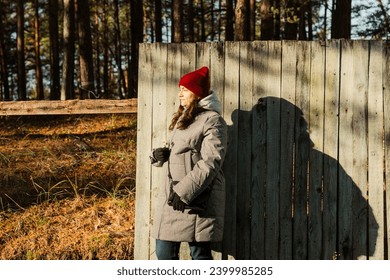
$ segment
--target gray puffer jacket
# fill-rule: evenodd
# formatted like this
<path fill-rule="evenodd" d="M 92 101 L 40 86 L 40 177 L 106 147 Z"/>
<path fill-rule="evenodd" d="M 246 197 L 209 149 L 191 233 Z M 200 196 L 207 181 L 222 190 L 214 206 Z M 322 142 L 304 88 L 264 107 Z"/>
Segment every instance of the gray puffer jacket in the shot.
<path fill-rule="evenodd" d="M 215 93 L 211 94 L 199 101 L 198 106 L 206 110 L 197 115 L 194 122 L 184 130 L 174 129 L 171 134 L 171 138 L 169 143 L 171 151 L 168 163 L 168 172 L 165 187 L 160 196 L 159 203 L 156 208 L 152 236 L 157 239 L 171 241 L 192 242 L 221 241 L 223 236 L 225 205 L 225 182 L 222 167 L 227 147 L 227 126 L 221 115 L 221 106 Z M 172 180 L 175 182 L 173 189 L 180 197 L 183 202 L 190 205 L 200 196 L 209 194 L 204 211 L 195 211 L 187 209 L 183 212 L 173 210 L 172 206 L 167 205 Z M 163 165 L 152 158 L 152 163 L 157 166 Z M 170 174 L 172 179 L 168 179 Z"/>

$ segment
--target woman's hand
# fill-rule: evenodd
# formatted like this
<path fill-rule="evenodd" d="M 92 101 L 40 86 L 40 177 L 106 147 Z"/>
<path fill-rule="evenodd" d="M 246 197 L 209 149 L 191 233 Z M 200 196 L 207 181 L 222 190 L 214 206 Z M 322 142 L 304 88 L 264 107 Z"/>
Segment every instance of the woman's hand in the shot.
<path fill-rule="evenodd" d="M 155 159 L 162 162 L 166 162 L 169 158 L 170 154 L 170 152 L 169 148 L 164 147 L 162 148 L 158 148 L 154 151 L 153 155 Z"/>
<path fill-rule="evenodd" d="M 184 212 L 186 205 L 183 201 L 181 201 L 180 197 L 175 193 L 174 193 L 172 201 L 172 205 L 173 209 L 179 211 Z"/>

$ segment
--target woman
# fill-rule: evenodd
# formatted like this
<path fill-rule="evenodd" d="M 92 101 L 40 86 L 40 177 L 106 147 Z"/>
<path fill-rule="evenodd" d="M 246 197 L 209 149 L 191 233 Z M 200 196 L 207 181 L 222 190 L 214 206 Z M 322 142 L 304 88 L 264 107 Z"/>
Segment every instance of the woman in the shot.
<path fill-rule="evenodd" d="M 225 203 L 225 184 L 222 166 L 226 151 L 227 139 L 227 126 L 221 115 L 221 105 L 215 93 L 210 88 L 209 70 L 206 66 L 182 76 L 179 83 L 179 93 L 180 105 L 178 110 L 174 115 L 169 128 L 171 132 L 169 146 L 156 149 L 152 152 L 151 161 L 156 166 L 161 166 L 167 161 L 167 181 L 158 206 L 155 211 L 156 215 L 154 221 L 152 236 L 156 239 L 156 254 L 158 259 L 179 259 L 180 242 L 189 242 L 192 259 L 212 259 L 211 250 L 211 242 L 218 242 L 222 240 L 223 234 Z"/>

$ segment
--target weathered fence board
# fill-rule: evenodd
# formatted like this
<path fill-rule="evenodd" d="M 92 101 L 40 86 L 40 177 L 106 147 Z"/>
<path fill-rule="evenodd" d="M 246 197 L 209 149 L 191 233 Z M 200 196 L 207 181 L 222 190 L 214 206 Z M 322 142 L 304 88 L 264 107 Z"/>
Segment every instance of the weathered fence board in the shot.
<path fill-rule="evenodd" d="M 167 127 L 178 105 L 177 86 L 181 75 L 205 65 L 210 67 L 212 88 L 216 91 L 223 104 L 223 115 L 228 125 L 228 148 L 224 168 L 226 179 L 226 217 L 224 242 L 213 245 L 213 257 L 220 259 L 388 259 L 390 214 L 389 175 L 390 116 L 389 94 L 389 53 L 383 42 L 332 40 L 323 42 L 266 41 L 246 42 L 163 44 L 141 44 L 139 82 L 136 215 L 135 259 L 155 259 L 155 241 L 150 235 L 157 195 L 164 182 L 164 168 L 150 168 L 148 156 L 151 149 L 162 145 L 169 135 Z M 180 254 L 182 258 L 189 259 L 189 247 L 183 243 Z"/>
<path fill-rule="evenodd" d="M 353 84 L 352 92 L 353 96 L 352 111 L 352 130 L 353 128 L 352 149 L 353 167 L 351 175 L 353 183 L 356 185 L 356 192 L 352 192 L 352 237 L 353 235 L 352 246 L 355 248 L 362 248 L 366 242 L 367 236 L 367 221 L 368 219 L 366 210 L 367 206 L 367 195 L 366 197 L 367 188 L 367 122 L 362 120 L 367 120 L 367 110 L 366 106 L 367 102 L 368 78 L 368 42 L 358 41 L 353 42 L 353 70 L 351 80 Z M 356 250 L 352 252 L 352 257 L 366 259 L 366 255 Z"/>
<path fill-rule="evenodd" d="M 266 123 L 265 104 L 258 101 L 266 97 L 266 93 L 264 89 L 264 79 L 262 79 L 266 74 L 268 70 L 265 63 L 265 55 L 268 49 L 268 45 L 264 42 L 253 42 L 253 50 L 253 88 L 252 105 L 253 103 L 252 118 L 252 144 L 251 183 L 251 199 L 250 201 L 252 209 L 257 209 L 257 211 L 251 211 L 251 244 L 250 259 L 264 259 L 265 253 L 264 249 L 265 239 L 265 233 L 264 229 L 265 221 L 265 211 L 264 211 L 266 179 L 266 152 L 266 127 Z"/>
<path fill-rule="evenodd" d="M 167 99 L 168 95 L 167 90 L 167 66 L 165 61 L 168 61 L 168 54 L 167 45 L 163 44 L 155 44 L 151 46 L 153 47 L 156 55 L 155 59 L 157 59 L 156 63 L 153 62 L 151 75 L 152 75 L 153 94 L 152 105 L 153 108 L 151 117 L 153 130 L 152 135 L 152 147 L 154 148 L 163 147 L 167 141 L 167 133 L 168 127 L 167 108 L 171 107 Z M 166 165 L 162 168 L 152 168 L 152 176 L 151 201 L 152 205 L 156 205 L 158 203 L 160 190 L 164 186 L 166 178 Z M 153 241 L 150 245 L 151 250 L 150 251 L 152 259 L 155 257 L 155 244 Z M 151 217 L 155 217 L 154 206 L 151 210 Z"/>
<path fill-rule="evenodd" d="M 386 204 L 386 217 L 387 231 L 384 229 L 387 234 L 387 241 L 385 238 L 385 244 L 387 244 L 387 251 L 384 252 L 385 256 L 388 259 L 390 255 L 390 205 L 390 148 L 390 48 L 388 45 L 384 45 L 383 50 L 383 56 L 382 63 L 383 75 L 382 81 L 383 85 L 384 121 L 384 137 L 385 169 L 385 188 L 386 194 L 385 198 Z"/>
<path fill-rule="evenodd" d="M 353 46 L 352 47 L 353 42 L 345 42 L 342 46 L 342 58 L 340 67 L 341 75 L 340 98 L 340 112 L 339 116 L 340 120 L 339 137 L 339 162 L 342 167 L 339 167 L 338 203 L 338 249 L 339 259 L 352 258 L 351 250 L 353 238 L 352 237 L 352 193 L 353 183 L 348 174 L 352 175 L 353 169 L 353 138 L 350 137 L 353 135 L 353 126 L 352 122 L 353 118 L 353 114 L 354 86 L 355 82 L 353 78 L 354 67 Z"/>
<path fill-rule="evenodd" d="M 55 101 L 51 100 L 31 101 L 8 101 L 0 102 L 0 116 L 31 115 L 58 115 L 81 114 L 99 114 L 122 113 L 137 113 L 137 99 L 110 100 L 102 99 L 94 99 L 82 100 L 74 99 L 76 100 Z"/>
<path fill-rule="evenodd" d="M 151 153 L 152 145 L 151 137 L 152 133 L 152 126 L 151 117 L 153 110 L 152 104 L 153 94 L 152 71 L 152 58 L 154 53 L 151 49 L 151 45 L 147 44 L 141 44 L 140 49 L 139 63 L 140 65 L 139 72 L 144 74 L 139 77 L 139 85 L 138 89 L 140 94 L 138 100 L 137 131 L 137 151 L 138 153 L 136 167 L 137 165 L 136 174 L 137 186 L 136 197 L 135 222 L 137 229 L 135 232 L 135 249 L 134 254 L 139 259 L 150 259 L 150 230 L 152 220 L 151 213 L 151 201 L 150 197 L 151 191 L 151 167 L 149 158 L 144 154 L 141 157 L 139 153 Z"/>
<path fill-rule="evenodd" d="M 384 211 L 384 203 L 383 199 L 384 185 L 384 180 L 383 173 L 384 169 L 383 130 L 383 118 L 384 114 L 383 110 L 382 73 L 382 43 L 373 41 L 370 45 L 370 50 L 368 78 L 368 121 L 367 125 L 368 131 L 368 190 L 368 203 L 372 208 L 373 214 L 368 216 L 368 231 L 369 243 L 375 244 L 374 251 L 370 259 L 384 259 L 385 244 Z"/>
<path fill-rule="evenodd" d="M 336 257 L 337 249 L 337 217 L 337 203 L 333 203 L 337 200 L 338 164 L 337 166 L 338 152 L 338 144 L 339 132 L 338 128 L 339 104 L 339 84 L 340 78 L 339 74 L 340 60 L 340 41 L 328 41 L 326 44 L 324 72 L 325 84 L 324 94 L 325 98 L 324 105 L 324 164 L 323 187 L 323 251 L 320 258 L 327 259 L 332 259 Z"/>
<path fill-rule="evenodd" d="M 237 191 L 242 191 L 240 186 L 238 188 L 237 181 L 238 147 L 238 112 L 233 113 L 239 106 L 239 49 L 240 45 L 232 42 L 225 42 L 225 74 L 224 102 L 223 115 L 229 128 L 228 133 L 228 145 L 227 154 L 225 158 L 226 165 L 225 169 L 226 183 L 226 190 L 227 194 L 226 201 L 226 205 L 231 205 L 233 206 L 226 209 L 226 216 L 225 223 L 226 231 L 231 232 L 224 240 L 222 249 L 225 254 L 223 258 L 231 259 L 235 257 L 237 252 L 237 230 L 236 226 L 237 220 Z"/>
<path fill-rule="evenodd" d="M 294 196 L 292 204 L 294 208 L 293 219 L 294 224 L 293 231 L 294 241 L 293 259 L 307 259 L 308 232 L 307 201 L 308 192 L 307 188 L 308 184 L 308 178 L 307 174 L 308 170 L 309 151 L 308 132 L 308 121 L 310 100 L 309 97 L 310 57 L 311 48 L 309 44 L 298 44 L 299 54 L 297 61 L 296 99 L 295 103 L 288 102 L 283 100 L 285 107 L 295 111 L 294 118 L 294 133 L 291 145 L 295 145 L 294 158 L 294 164 L 292 168 L 294 171 L 294 183 L 293 188 Z"/>
<path fill-rule="evenodd" d="M 237 258 L 242 259 L 250 259 L 250 202 L 251 180 L 251 170 L 246 163 L 251 161 L 252 141 L 251 137 L 252 125 L 252 116 L 251 112 L 252 108 L 252 104 L 253 86 L 252 88 L 253 78 L 252 76 L 253 72 L 252 64 L 253 60 L 253 53 L 250 44 L 239 44 L 240 48 L 239 53 L 240 54 L 239 89 L 240 94 L 239 105 L 240 111 L 238 112 L 238 128 L 239 132 L 238 137 L 238 144 L 240 156 L 237 159 L 237 186 L 241 186 L 237 191 Z"/>
<path fill-rule="evenodd" d="M 292 217 L 292 189 L 293 183 L 292 179 L 293 175 L 293 169 L 291 168 L 293 161 L 293 139 L 295 127 L 295 108 L 288 108 L 287 103 L 282 103 L 281 105 L 280 125 L 281 129 L 284 133 L 284 137 L 281 137 L 280 142 L 281 155 L 280 168 L 280 193 L 285 194 L 280 196 L 280 214 L 279 218 L 280 222 L 280 235 L 281 249 L 278 258 L 285 259 L 292 259 L 292 248 L 293 236 L 291 215 Z M 296 65 L 298 60 L 297 49 L 297 44 L 293 41 L 284 41 L 282 47 L 282 63 L 281 74 L 283 78 L 281 81 L 281 98 L 293 104 L 295 103 L 296 93 L 296 73 L 297 69 Z"/>

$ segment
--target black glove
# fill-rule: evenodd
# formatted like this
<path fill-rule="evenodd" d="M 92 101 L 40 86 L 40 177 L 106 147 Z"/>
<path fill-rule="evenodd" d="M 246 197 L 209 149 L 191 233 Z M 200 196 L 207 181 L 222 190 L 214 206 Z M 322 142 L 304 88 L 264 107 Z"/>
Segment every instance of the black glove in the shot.
<path fill-rule="evenodd" d="M 172 205 L 173 209 L 179 211 L 184 212 L 186 204 L 182 201 L 181 200 L 179 196 L 174 192 L 174 193 L 172 201 Z"/>
<path fill-rule="evenodd" d="M 168 159 L 170 155 L 170 151 L 169 148 L 164 147 L 162 148 L 158 148 L 154 150 L 153 155 L 156 160 L 162 162 L 166 162 Z"/>

